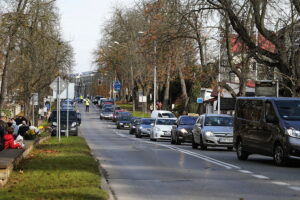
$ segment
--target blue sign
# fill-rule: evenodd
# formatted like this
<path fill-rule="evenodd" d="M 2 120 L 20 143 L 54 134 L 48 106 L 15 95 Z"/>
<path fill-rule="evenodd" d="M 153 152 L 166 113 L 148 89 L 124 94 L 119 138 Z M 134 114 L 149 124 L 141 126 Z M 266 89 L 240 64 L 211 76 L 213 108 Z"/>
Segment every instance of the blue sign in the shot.
<path fill-rule="evenodd" d="M 203 98 L 197 98 L 197 103 L 200 103 L 198 104 L 203 103 Z"/>
<path fill-rule="evenodd" d="M 118 81 L 117 81 L 113 83 L 113 87 L 115 91 L 120 91 L 121 89 L 121 83 Z"/>

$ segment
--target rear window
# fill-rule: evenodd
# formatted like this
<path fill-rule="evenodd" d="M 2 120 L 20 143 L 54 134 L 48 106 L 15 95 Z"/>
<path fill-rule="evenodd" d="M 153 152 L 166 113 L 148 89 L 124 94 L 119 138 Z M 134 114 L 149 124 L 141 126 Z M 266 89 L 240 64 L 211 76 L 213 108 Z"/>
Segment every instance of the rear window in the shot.
<path fill-rule="evenodd" d="M 175 118 L 175 115 L 172 113 L 158 113 L 158 117 L 161 118 Z"/>

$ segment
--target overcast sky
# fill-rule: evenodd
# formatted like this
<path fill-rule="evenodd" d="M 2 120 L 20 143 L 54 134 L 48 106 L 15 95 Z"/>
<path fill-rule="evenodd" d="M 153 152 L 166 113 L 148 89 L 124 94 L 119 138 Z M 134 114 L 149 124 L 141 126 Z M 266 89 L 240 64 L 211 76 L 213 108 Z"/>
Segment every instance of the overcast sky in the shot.
<path fill-rule="evenodd" d="M 95 66 L 92 66 L 93 57 L 92 53 L 97 47 L 97 45 L 101 38 L 101 30 L 106 21 L 112 16 L 113 10 L 116 6 L 121 7 L 130 7 L 134 5 L 134 0 L 58 0 L 57 3 L 61 17 L 61 26 L 63 30 L 63 36 L 65 40 L 70 41 L 75 53 L 75 61 L 74 72 L 80 72 L 89 71 L 95 69 Z"/>

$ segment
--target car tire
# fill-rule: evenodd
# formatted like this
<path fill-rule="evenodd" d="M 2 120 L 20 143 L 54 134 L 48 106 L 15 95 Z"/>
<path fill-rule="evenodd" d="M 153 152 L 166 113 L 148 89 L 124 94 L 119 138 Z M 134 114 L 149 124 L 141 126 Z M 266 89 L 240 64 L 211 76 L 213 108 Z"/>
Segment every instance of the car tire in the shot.
<path fill-rule="evenodd" d="M 120 129 L 120 126 L 117 126 L 117 129 Z"/>
<path fill-rule="evenodd" d="M 283 149 L 282 145 L 278 144 L 276 144 L 274 148 L 273 154 L 273 158 L 275 165 L 279 166 L 283 166 L 287 165 L 289 160 L 285 150 Z"/>
<path fill-rule="evenodd" d="M 227 147 L 228 152 L 229 151 L 232 151 L 233 149 L 233 147 Z"/>
<path fill-rule="evenodd" d="M 181 145 L 181 142 L 177 134 L 176 134 L 175 138 L 176 137 L 175 143 L 176 141 L 176 145 Z"/>
<path fill-rule="evenodd" d="M 174 139 L 173 140 L 173 135 L 171 135 L 171 144 L 175 144 L 176 143 Z"/>
<path fill-rule="evenodd" d="M 200 138 L 200 149 L 203 150 L 207 150 L 207 146 L 205 144 L 204 146 L 203 140 L 201 135 Z"/>
<path fill-rule="evenodd" d="M 199 145 L 199 144 L 196 143 L 194 139 L 194 137 L 192 137 L 192 147 L 193 149 L 197 149 Z"/>
<path fill-rule="evenodd" d="M 242 141 L 243 140 L 239 140 L 237 144 L 236 150 L 237 156 L 238 159 L 241 160 L 247 160 L 249 155 L 249 152 L 248 154 L 245 150 L 244 152 Z"/>

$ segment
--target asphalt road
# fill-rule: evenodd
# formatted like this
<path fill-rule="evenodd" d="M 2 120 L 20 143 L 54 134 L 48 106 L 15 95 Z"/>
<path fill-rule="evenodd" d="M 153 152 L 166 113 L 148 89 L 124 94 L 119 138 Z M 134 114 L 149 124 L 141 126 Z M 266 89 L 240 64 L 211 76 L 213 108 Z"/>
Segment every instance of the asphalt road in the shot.
<path fill-rule="evenodd" d="M 148 138 L 138 139 L 133 136 L 128 134 L 128 130 L 118 130 L 112 122 L 99 120 L 99 112 L 96 107 L 92 106 L 89 113 L 85 113 L 81 106 L 82 118 L 81 133 L 86 139 L 95 156 L 99 159 L 102 167 L 105 171 L 104 175 L 112 189 L 115 199 L 124 200 L 158 199 L 183 200 L 197 199 L 210 200 L 228 199 L 247 200 L 260 200 L 300 199 L 300 161 L 296 161 L 288 167 L 277 167 L 273 165 L 272 158 L 255 155 L 251 155 L 247 161 L 238 161 L 235 152 L 222 149 L 216 149 L 212 148 L 205 151 L 191 149 L 191 144 L 175 145 L 171 145 L 169 141 L 161 142 L 150 142 Z"/>

